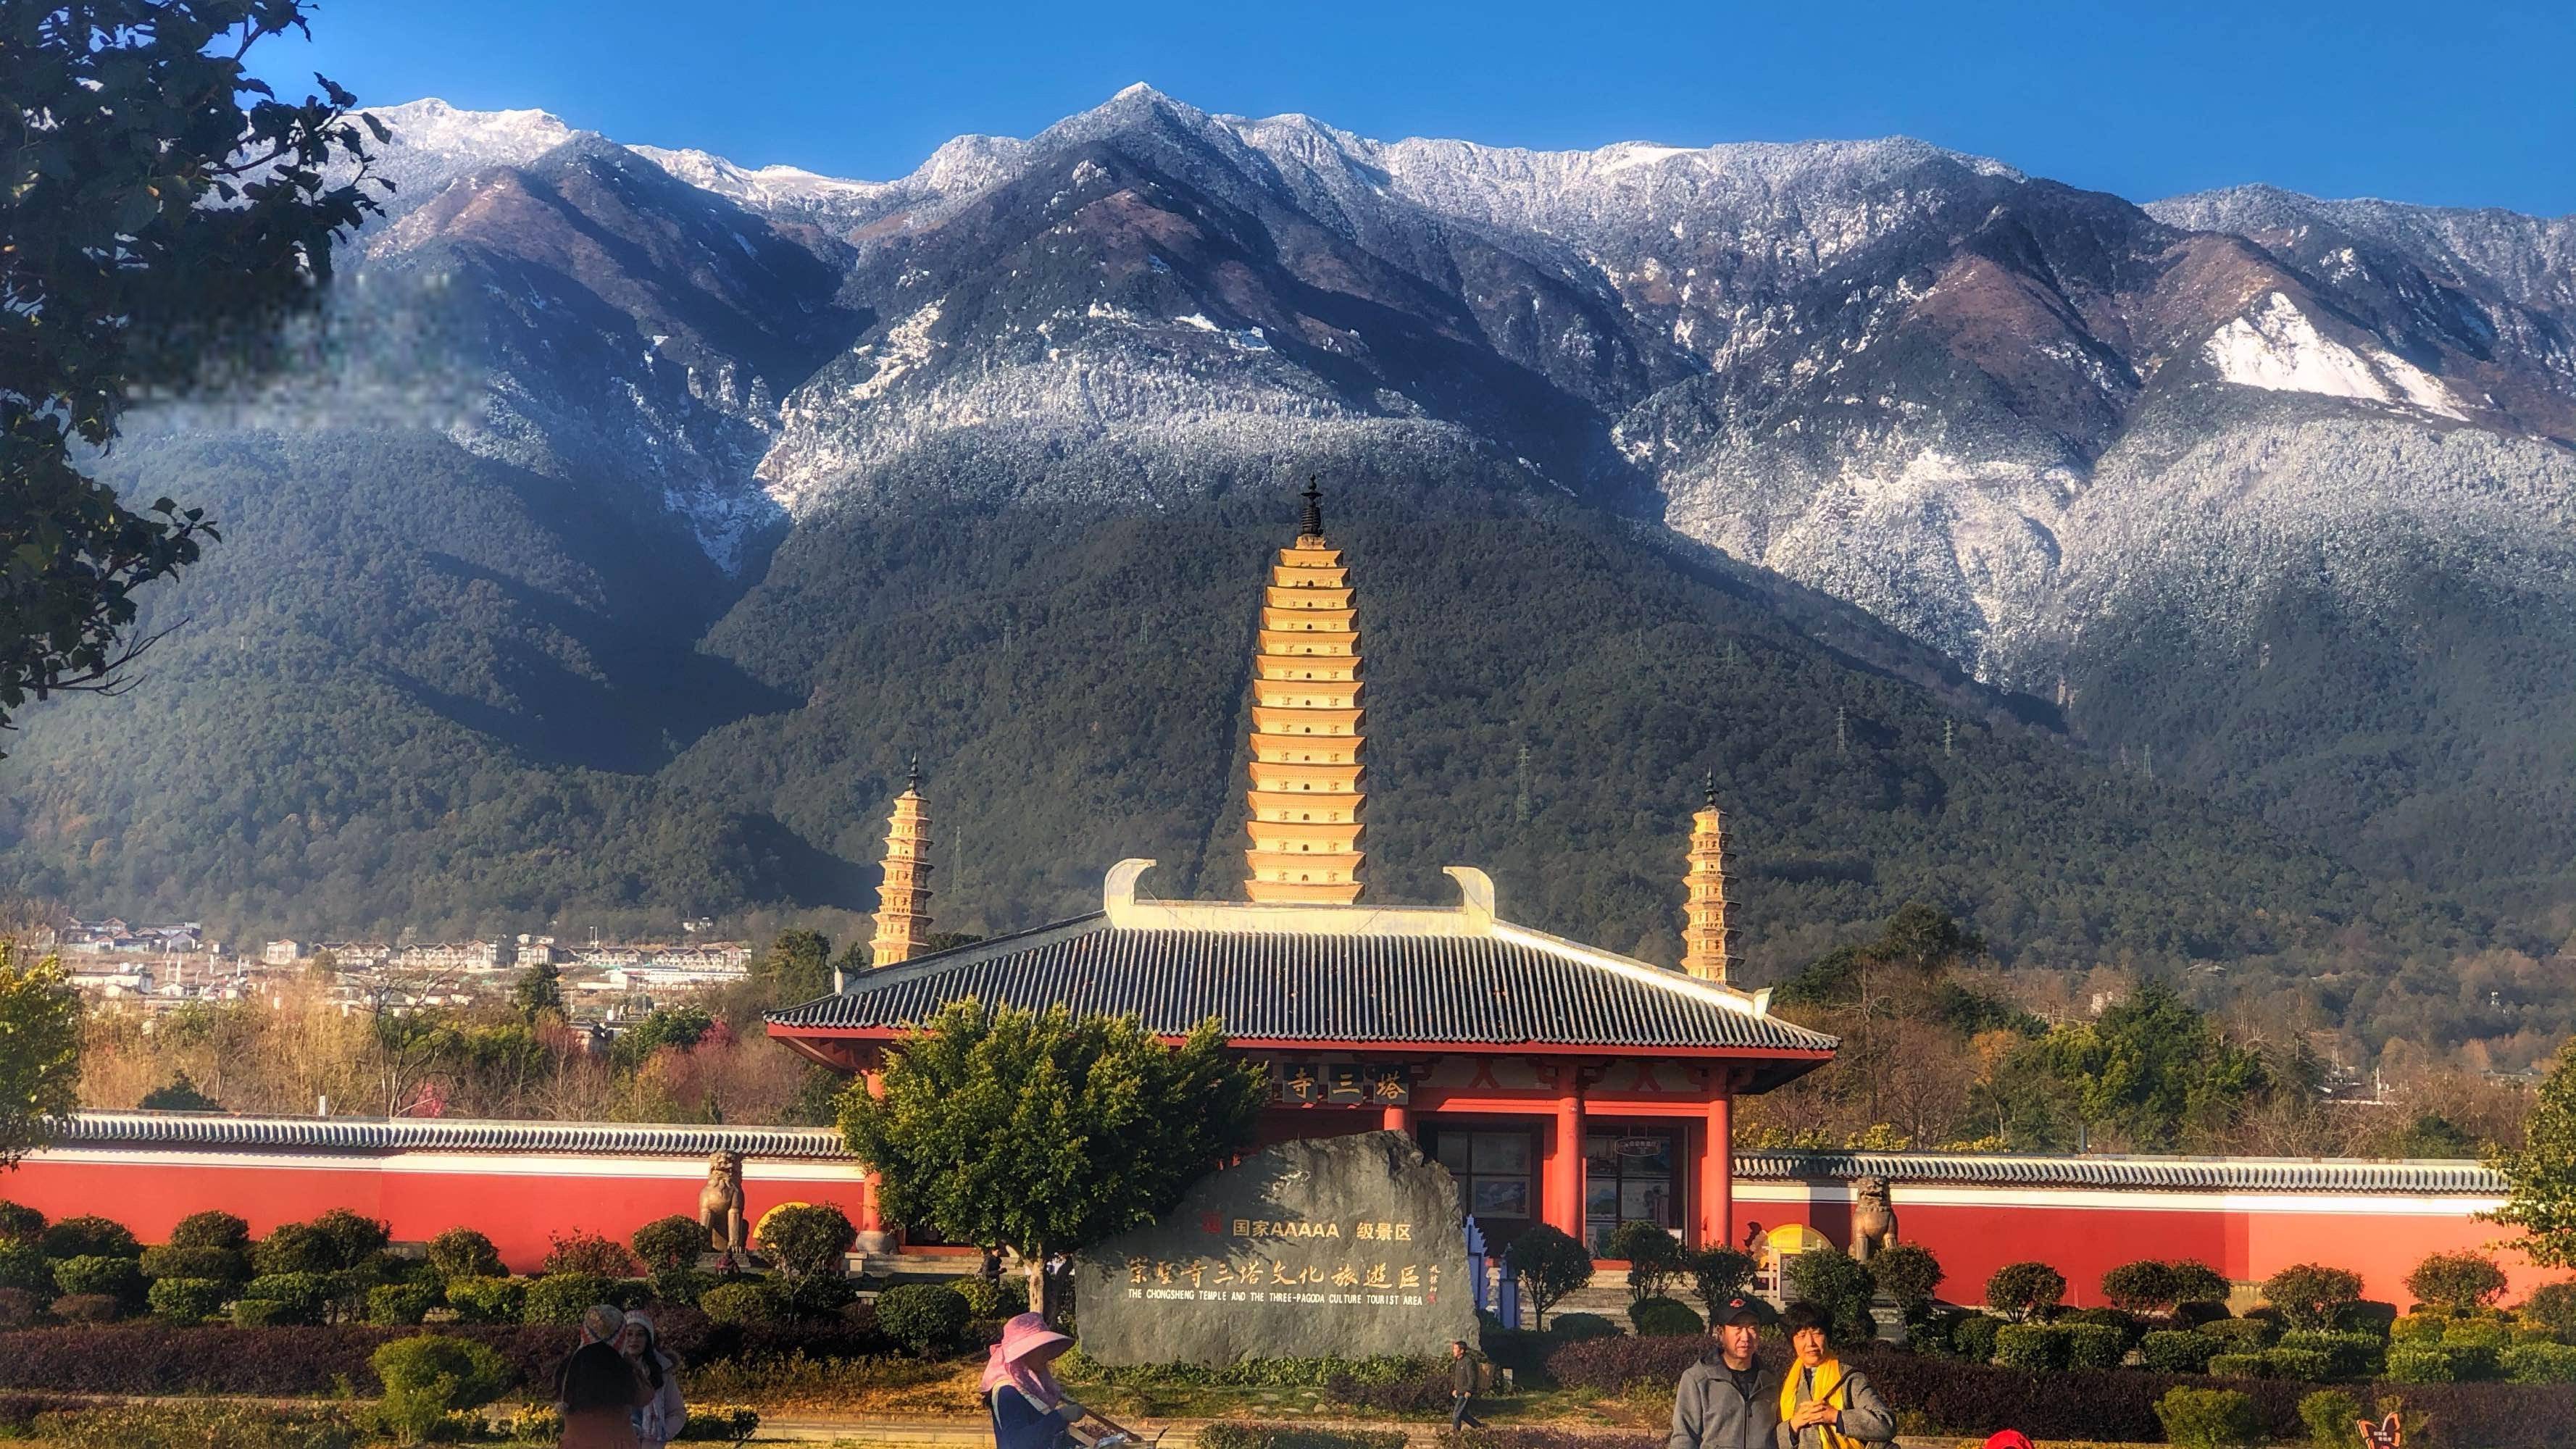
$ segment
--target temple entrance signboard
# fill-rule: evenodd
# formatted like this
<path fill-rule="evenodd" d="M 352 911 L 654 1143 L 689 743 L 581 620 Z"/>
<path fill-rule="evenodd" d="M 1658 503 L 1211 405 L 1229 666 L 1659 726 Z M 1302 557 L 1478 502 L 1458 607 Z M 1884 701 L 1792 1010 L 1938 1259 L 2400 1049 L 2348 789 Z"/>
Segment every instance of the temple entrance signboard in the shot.
<path fill-rule="evenodd" d="M 1463 1211 L 1454 1177 L 1398 1132 L 1380 1132 L 1286 1142 L 1199 1181 L 1160 1222 L 1104 1242 L 1076 1259 L 1076 1302 L 1081 1345 L 1087 1355 L 1110 1366 L 1179 1361 L 1220 1364 L 1251 1358 L 1438 1354 L 1451 1338 L 1473 1339 L 1476 1325 L 1466 1263 Z"/>

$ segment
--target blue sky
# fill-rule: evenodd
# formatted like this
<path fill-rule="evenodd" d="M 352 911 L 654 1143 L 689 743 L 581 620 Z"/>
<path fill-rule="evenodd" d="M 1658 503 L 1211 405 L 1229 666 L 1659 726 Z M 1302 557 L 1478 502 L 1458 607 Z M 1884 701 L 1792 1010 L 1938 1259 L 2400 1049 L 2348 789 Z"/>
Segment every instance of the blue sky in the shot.
<path fill-rule="evenodd" d="M 1025 136 L 1140 79 L 1206 110 L 1262 115 L 1295 110 L 1377 138 L 1429 135 L 1539 148 L 1591 147 L 1633 138 L 1680 145 L 1907 134 L 2139 200 L 2258 179 L 2317 194 L 2576 213 L 2576 4 L 2209 4 L 2205 2 L 1687 5 L 1469 4 L 979 4 L 491 0 L 319 0 L 311 46 L 278 44 L 262 69 L 282 81 L 318 68 L 374 103 L 436 95 L 472 108 L 538 107 L 622 141 L 700 147 L 750 165 L 782 162 L 849 177 L 886 178 L 911 170 L 939 141 L 969 131 Z"/>

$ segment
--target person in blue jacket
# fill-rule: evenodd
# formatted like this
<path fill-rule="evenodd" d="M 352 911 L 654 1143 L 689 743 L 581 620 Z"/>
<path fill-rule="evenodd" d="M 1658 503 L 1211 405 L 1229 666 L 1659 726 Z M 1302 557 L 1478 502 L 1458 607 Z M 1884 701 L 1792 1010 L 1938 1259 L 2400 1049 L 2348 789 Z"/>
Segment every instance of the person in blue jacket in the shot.
<path fill-rule="evenodd" d="M 1066 1396 L 1048 1366 L 1073 1344 L 1069 1337 L 1048 1327 L 1042 1314 L 1030 1311 L 1006 1321 L 1000 1340 L 992 1349 L 980 1383 L 991 1415 L 997 1449 L 1064 1449 L 1069 1442 L 1068 1427 L 1085 1417 L 1086 1409 Z"/>

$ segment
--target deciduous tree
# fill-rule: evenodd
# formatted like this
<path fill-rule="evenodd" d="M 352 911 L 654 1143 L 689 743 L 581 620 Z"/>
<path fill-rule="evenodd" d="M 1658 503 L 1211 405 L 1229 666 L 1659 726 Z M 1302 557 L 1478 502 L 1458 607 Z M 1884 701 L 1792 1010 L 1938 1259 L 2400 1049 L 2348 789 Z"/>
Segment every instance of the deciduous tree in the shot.
<path fill-rule="evenodd" d="M 195 562 L 214 522 L 165 498 L 138 511 L 73 465 L 76 449 L 108 447 L 130 397 L 258 367 L 282 320 L 311 304 L 332 270 L 332 243 L 373 211 L 362 122 L 384 141 L 379 122 L 349 116 L 354 97 L 318 76 L 322 94 L 289 104 L 246 70 L 246 55 L 263 39 L 306 28 L 303 0 L 89 0 L 81 5 L 13 4 L 0 18 L 0 297 L 0 637 L 0 727 L 33 700 L 61 691 L 110 689 L 150 641 L 132 638 L 137 588 Z"/>
<path fill-rule="evenodd" d="M 2491 1215 L 2494 1221 L 2522 1228 L 2524 1235 L 2517 1245 L 2538 1265 L 2576 1267 L 2576 1039 L 2571 1039 L 2558 1052 L 2525 1125 L 2525 1146 L 2495 1155 L 2493 1162 L 2511 1186 L 2505 1205 Z"/>
<path fill-rule="evenodd" d="M 1218 1022 L 1204 1022 L 1177 1046 L 1166 1045 L 1130 1019 L 987 1007 L 969 998 L 943 1008 L 918 1031 L 889 1047 L 879 1095 L 860 1088 L 843 1095 L 839 1125 L 854 1154 L 876 1174 L 888 1216 L 958 1241 L 1012 1248 L 1030 1265 L 1032 1306 L 1051 1312 L 1043 1260 L 1151 1221 L 1174 1204 L 1191 1183 L 1248 1144 L 1265 1094 L 1261 1074 L 1229 1058 Z"/>
<path fill-rule="evenodd" d="M 15 945 L 0 940 L 0 1168 L 14 1166 L 26 1153 L 50 1138 L 53 1124 L 76 1107 L 82 1037 L 80 1004 L 57 962 L 49 958 L 30 966 L 18 964 Z"/>

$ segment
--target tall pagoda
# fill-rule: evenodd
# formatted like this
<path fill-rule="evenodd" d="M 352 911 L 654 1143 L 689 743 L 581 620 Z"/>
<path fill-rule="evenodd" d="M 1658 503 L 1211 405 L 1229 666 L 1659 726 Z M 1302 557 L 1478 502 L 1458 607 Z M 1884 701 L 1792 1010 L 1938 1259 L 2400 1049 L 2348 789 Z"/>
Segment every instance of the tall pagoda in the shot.
<path fill-rule="evenodd" d="M 1704 808 L 1695 814 L 1687 859 L 1683 969 L 1690 975 L 1725 985 L 1735 960 L 1738 933 L 1730 924 L 1727 888 L 1732 876 L 1722 813 L 1719 809 L 1713 772 L 1703 782 Z"/>
<path fill-rule="evenodd" d="M 1256 648 L 1245 881 L 1246 896 L 1255 903 L 1352 904 L 1363 890 L 1360 659 L 1354 595 L 1340 550 L 1329 545 L 1323 533 L 1319 490 L 1310 479 L 1299 533 L 1293 545 L 1280 549 L 1265 594 Z"/>
<path fill-rule="evenodd" d="M 870 944 L 872 966 L 883 967 L 906 961 L 923 949 L 929 929 L 929 821 L 919 788 L 920 774 L 917 759 L 907 774 L 907 789 L 896 798 L 890 815 L 874 936 Z"/>

